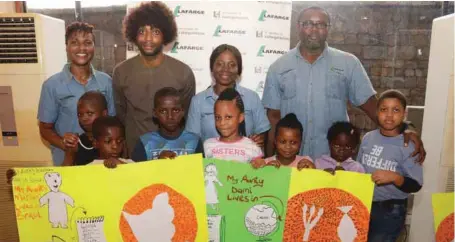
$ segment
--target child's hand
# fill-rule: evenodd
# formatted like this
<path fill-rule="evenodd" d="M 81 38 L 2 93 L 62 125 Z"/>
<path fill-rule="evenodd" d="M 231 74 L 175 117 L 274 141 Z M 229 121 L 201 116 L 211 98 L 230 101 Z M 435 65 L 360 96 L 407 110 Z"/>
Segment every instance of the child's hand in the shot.
<path fill-rule="evenodd" d="M 315 168 L 314 164 L 309 160 L 307 159 L 303 159 L 299 161 L 297 165 L 297 168 L 299 171 L 305 168 L 311 169 L 315 169 Z"/>
<path fill-rule="evenodd" d="M 396 181 L 400 175 L 398 173 L 390 171 L 384 170 L 376 170 L 376 171 L 372 173 L 372 181 L 376 183 L 378 185 L 380 185 L 392 183 Z"/>
<path fill-rule="evenodd" d="M 103 161 L 105 167 L 110 168 L 116 168 L 118 164 L 125 164 L 125 162 L 123 162 L 120 160 L 116 158 L 112 158 L 111 156 L 111 158 L 104 160 L 104 163 Z"/>
<path fill-rule="evenodd" d="M 158 158 L 159 159 L 175 159 L 173 158 L 177 157 L 176 153 L 168 150 L 165 150 L 161 152 Z"/>
<path fill-rule="evenodd" d="M 65 148 L 65 150 L 70 150 L 75 151 L 74 148 L 75 150 L 78 146 L 78 143 L 79 139 L 78 135 L 73 133 L 65 133 L 62 138 L 62 141 Z"/>
<path fill-rule="evenodd" d="M 280 169 L 281 164 L 282 163 L 277 160 L 274 160 L 269 162 L 265 165 L 268 166 L 273 166 L 278 169 L 279 167 Z"/>
<path fill-rule="evenodd" d="M 325 171 L 331 174 L 331 175 L 335 175 L 335 171 L 337 171 L 335 169 L 327 168 L 323 170 Z"/>
<path fill-rule="evenodd" d="M 252 161 L 251 160 L 251 164 L 254 169 L 256 169 L 264 167 L 266 164 L 265 160 L 263 159 L 256 159 Z"/>
<path fill-rule="evenodd" d="M 254 143 L 261 148 L 265 147 L 264 146 L 264 137 L 265 139 L 264 135 L 260 134 L 253 134 L 255 135 L 251 135 L 247 138 L 250 138 Z"/>
<path fill-rule="evenodd" d="M 8 169 L 6 172 L 7 184 L 11 185 L 12 184 L 12 180 L 13 178 L 16 174 L 15 170 L 13 169 Z"/>
<path fill-rule="evenodd" d="M 335 171 L 338 170 L 346 171 L 345 170 L 342 166 L 336 166 L 335 169 Z"/>

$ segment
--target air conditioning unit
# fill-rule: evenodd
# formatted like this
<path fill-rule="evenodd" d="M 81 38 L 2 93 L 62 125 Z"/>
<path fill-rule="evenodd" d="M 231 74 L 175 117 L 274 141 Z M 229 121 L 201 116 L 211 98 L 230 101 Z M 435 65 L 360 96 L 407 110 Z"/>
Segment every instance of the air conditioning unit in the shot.
<path fill-rule="evenodd" d="M 426 160 L 423 166 L 424 172 L 424 184 L 420 192 L 415 195 L 410 232 L 410 241 L 434 241 L 433 213 L 431 200 L 434 193 L 449 192 L 454 192 L 454 67 L 454 25 L 455 15 L 451 14 L 433 20 L 426 93 L 422 132 L 422 137 L 427 153 Z"/>
<path fill-rule="evenodd" d="M 67 60 L 65 48 L 65 22 L 61 20 L 38 14 L 28 14 L 0 13 L 0 125 L 3 138 L 0 142 L 0 160 L 17 161 L 47 161 L 51 164 L 51 153 L 46 143 L 41 139 L 38 126 L 37 113 L 41 87 L 45 80 L 62 69 Z"/>

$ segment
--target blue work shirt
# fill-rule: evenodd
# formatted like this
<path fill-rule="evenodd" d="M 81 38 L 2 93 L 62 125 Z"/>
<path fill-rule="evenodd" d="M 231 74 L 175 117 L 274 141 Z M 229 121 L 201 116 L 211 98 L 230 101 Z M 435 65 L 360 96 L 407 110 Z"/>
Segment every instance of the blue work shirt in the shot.
<path fill-rule="evenodd" d="M 329 154 L 329 148 L 326 136 L 329 128 L 335 121 L 348 121 L 347 106 L 348 99 L 354 106 L 360 106 L 376 93 L 373 88 L 365 70 L 357 57 L 349 53 L 326 46 L 322 54 L 312 64 L 303 58 L 299 50 L 299 45 L 282 56 L 270 66 L 267 74 L 262 101 L 265 107 L 269 109 L 280 110 L 282 118 L 289 113 L 295 113 L 304 128 L 304 138 L 300 151 L 300 155 L 308 155 L 314 160 L 325 154 Z"/>
<path fill-rule="evenodd" d="M 38 121 L 45 123 L 54 123 L 54 128 L 58 135 L 62 136 L 67 132 L 82 134 L 84 132 L 79 125 L 77 114 L 77 103 L 80 97 L 87 91 L 98 91 L 104 94 L 106 98 L 108 106 L 108 111 L 109 115 L 114 116 L 115 112 L 112 87 L 112 80 L 110 76 L 105 73 L 98 71 L 92 68 L 92 74 L 86 85 L 82 85 L 73 75 L 70 71 L 70 64 L 66 64 L 61 72 L 55 74 L 45 81 L 42 86 L 38 111 Z M 54 165 L 62 165 L 64 157 L 64 151 L 51 145 L 51 149 Z"/>
<path fill-rule="evenodd" d="M 215 125 L 214 110 L 215 101 L 218 99 L 218 95 L 214 91 L 212 86 L 207 89 L 199 93 L 192 98 L 190 106 L 185 129 L 200 136 L 203 142 L 209 138 L 220 137 Z M 245 117 L 246 135 L 248 136 L 254 134 L 260 134 L 269 130 L 270 128 L 270 123 L 267 117 L 263 106 L 257 93 L 240 85 L 236 85 L 235 89 L 239 92 L 244 103 L 245 111 Z"/>

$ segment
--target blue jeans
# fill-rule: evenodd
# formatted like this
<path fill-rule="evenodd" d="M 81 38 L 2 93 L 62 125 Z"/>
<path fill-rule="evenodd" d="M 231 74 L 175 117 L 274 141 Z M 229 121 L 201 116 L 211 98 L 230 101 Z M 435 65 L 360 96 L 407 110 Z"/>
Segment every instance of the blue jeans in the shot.
<path fill-rule="evenodd" d="M 391 202 L 373 202 L 371 211 L 370 216 L 370 220 L 368 238 L 368 242 L 395 242 L 399 236 L 401 231 L 405 224 L 406 215 L 407 207 L 407 200 L 403 200 L 403 202 L 397 202 L 399 203 Z"/>

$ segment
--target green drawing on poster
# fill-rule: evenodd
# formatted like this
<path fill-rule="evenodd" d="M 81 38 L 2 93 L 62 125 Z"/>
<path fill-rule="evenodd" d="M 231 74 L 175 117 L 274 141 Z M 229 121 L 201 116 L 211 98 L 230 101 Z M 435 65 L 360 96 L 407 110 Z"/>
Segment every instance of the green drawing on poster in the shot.
<path fill-rule="evenodd" d="M 284 219 L 286 212 L 286 203 L 288 198 L 291 169 L 284 167 L 277 169 L 273 167 L 266 167 L 261 169 L 255 170 L 248 164 L 210 159 L 204 159 L 204 174 L 209 232 L 209 242 L 247 241 L 264 242 L 277 242 L 282 240 L 284 225 Z"/>

